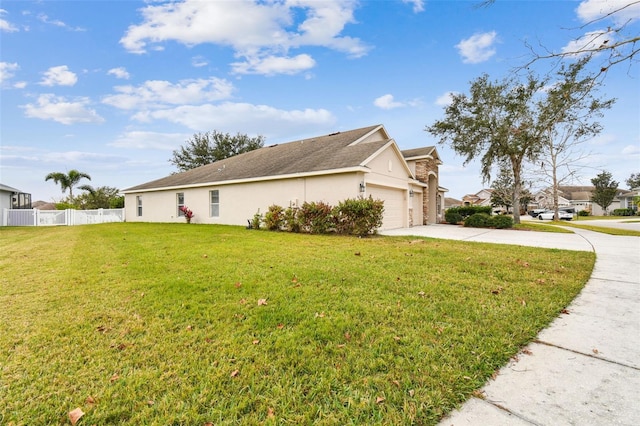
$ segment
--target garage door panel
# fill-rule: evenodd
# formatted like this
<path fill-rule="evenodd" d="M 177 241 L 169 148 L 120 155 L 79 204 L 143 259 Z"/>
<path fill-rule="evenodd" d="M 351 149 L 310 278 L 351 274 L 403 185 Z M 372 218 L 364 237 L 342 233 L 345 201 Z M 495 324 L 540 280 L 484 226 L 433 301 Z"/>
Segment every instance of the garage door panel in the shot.
<path fill-rule="evenodd" d="M 375 199 L 379 199 L 384 201 L 383 223 L 380 229 L 383 230 L 400 228 L 404 227 L 406 211 L 404 197 L 404 191 L 399 189 L 389 188 L 371 185 L 367 185 L 367 189 L 369 194 Z"/>

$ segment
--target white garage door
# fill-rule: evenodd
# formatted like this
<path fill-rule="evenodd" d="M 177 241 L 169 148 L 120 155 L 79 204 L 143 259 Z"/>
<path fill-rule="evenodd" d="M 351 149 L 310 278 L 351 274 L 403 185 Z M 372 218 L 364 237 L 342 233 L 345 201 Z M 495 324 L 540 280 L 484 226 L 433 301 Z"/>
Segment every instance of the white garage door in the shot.
<path fill-rule="evenodd" d="M 407 214 L 407 209 L 405 208 L 404 195 L 404 191 L 402 190 L 372 185 L 367 185 L 367 193 L 373 197 L 373 199 L 380 199 L 384 201 L 384 210 L 383 223 L 380 229 L 381 230 L 401 228 L 405 226 L 405 217 Z"/>

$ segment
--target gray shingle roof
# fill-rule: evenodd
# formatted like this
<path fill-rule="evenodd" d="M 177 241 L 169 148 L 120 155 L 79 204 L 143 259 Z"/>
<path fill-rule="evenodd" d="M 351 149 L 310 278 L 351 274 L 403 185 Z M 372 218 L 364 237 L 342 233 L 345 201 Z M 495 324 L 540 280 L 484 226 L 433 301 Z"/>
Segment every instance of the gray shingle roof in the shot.
<path fill-rule="evenodd" d="M 181 186 L 185 186 L 239 180 L 281 176 L 293 174 L 302 174 L 362 166 L 364 161 L 389 142 L 389 139 L 350 145 L 383 126 L 376 125 L 343 132 L 265 147 L 222 160 L 190 170 L 172 175 L 126 189 L 126 192 Z"/>
<path fill-rule="evenodd" d="M 430 146 L 428 147 L 424 147 L 412 149 L 404 150 L 402 150 L 402 154 L 406 160 L 407 157 L 408 158 L 428 156 L 432 156 L 434 152 L 435 148 L 434 146 Z"/>

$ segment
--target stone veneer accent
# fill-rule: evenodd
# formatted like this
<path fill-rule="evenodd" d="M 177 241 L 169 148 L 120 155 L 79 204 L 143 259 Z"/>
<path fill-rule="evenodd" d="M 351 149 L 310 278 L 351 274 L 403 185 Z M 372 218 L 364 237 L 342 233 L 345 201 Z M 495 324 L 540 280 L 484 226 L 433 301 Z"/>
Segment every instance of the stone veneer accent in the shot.
<path fill-rule="evenodd" d="M 435 191 L 433 195 L 435 197 L 437 196 L 438 186 L 437 175 L 438 177 L 438 165 L 435 159 L 427 158 L 425 159 L 416 160 L 415 168 L 416 178 L 420 181 L 429 185 L 429 172 L 435 173 L 436 179 L 436 183 L 435 188 L 427 187 L 423 194 L 423 225 L 427 225 L 429 214 L 429 199 L 431 191 Z"/>

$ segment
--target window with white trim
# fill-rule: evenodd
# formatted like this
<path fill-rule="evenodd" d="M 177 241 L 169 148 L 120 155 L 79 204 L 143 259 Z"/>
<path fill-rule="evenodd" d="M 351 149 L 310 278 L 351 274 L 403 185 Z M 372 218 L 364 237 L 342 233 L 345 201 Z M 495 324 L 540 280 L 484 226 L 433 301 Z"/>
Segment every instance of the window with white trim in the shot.
<path fill-rule="evenodd" d="M 137 215 L 139 217 L 143 216 L 142 215 L 142 197 L 140 196 L 136 196 Z"/>
<path fill-rule="evenodd" d="M 184 216 L 184 212 L 181 210 L 184 206 L 184 193 L 178 193 L 176 194 L 177 202 L 177 213 L 178 217 L 182 217 Z"/>
<path fill-rule="evenodd" d="M 210 193 L 210 217 L 219 217 L 220 202 L 219 199 L 219 190 L 211 190 Z"/>

